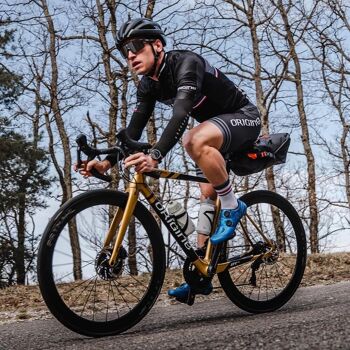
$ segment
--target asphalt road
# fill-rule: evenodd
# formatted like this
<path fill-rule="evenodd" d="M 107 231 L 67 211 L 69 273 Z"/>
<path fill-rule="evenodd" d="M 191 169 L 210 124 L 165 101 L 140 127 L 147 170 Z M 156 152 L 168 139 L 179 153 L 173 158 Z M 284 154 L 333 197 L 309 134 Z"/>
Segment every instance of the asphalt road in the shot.
<path fill-rule="evenodd" d="M 4 325 L 0 326 L 0 349 L 119 349 L 270 349 L 350 349 L 350 282 L 344 282 L 326 286 L 317 286 L 299 289 L 293 299 L 285 306 L 279 310 L 269 314 L 251 315 L 244 312 L 233 305 L 228 299 L 200 301 L 191 307 L 180 304 L 159 307 L 155 307 L 142 322 L 130 330 L 121 335 L 112 337 L 93 339 L 81 336 L 66 329 L 55 319 L 35 321 L 28 321 Z"/>

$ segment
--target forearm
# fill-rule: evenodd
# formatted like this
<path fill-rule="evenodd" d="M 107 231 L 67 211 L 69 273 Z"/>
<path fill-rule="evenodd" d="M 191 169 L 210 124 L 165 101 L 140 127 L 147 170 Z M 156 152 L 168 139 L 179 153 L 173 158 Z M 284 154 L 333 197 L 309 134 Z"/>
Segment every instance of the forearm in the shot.
<path fill-rule="evenodd" d="M 129 124 L 126 129 L 128 134 L 130 138 L 137 141 L 139 140 L 146 125 L 153 111 L 154 105 L 149 105 L 140 103 L 137 107 L 132 116 Z M 116 154 L 114 155 L 108 155 L 105 159 L 109 161 L 113 167 L 117 163 L 118 159 L 118 155 Z"/>
<path fill-rule="evenodd" d="M 161 154 L 162 158 L 173 148 L 175 144 L 179 141 L 187 127 L 189 118 L 189 114 L 192 108 L 193 103 L 191 100 L 187 100 L 176 100 L 174 104 L 173 116 L 164 130 L 158 142 L 154 145 L 153 149 L 158 150 Z"/>

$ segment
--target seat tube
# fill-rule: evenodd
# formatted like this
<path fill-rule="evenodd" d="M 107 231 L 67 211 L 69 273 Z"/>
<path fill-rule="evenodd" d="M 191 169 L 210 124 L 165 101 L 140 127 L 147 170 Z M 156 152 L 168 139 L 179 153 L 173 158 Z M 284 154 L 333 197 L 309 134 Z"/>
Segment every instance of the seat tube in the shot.
<path fill-rule="evenodd" d="M 124 238 L 127 229 L 137 203 L 139 191 L 138 185 L 144 183 L 144 179 L 142 174 L 136 173 L 132 181 L 129 185 L 128 192 L 129 194 L 126 206 L 123 215 L 121 219 L 120 226 L 116 238 L 112 254 L 109 263 L 112 267 L 114 265 Z"/>

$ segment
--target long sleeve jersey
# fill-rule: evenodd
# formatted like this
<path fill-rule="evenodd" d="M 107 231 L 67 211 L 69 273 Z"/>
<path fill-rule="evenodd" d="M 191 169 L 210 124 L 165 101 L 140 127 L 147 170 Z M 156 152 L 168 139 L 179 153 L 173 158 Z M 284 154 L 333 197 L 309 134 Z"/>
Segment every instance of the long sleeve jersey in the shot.
<path fill-rule="evenodd" d="M 138 141 L 153 111 L 157 101 L 173 107 L 173 113 L 160 138 L 153 148 L 159 151 L 162 157 L 167 154 L 182 136 L 191 116 L 199 122 L 202 122 L 220 114 L 231 113 L 245 106 L 249 101 L 245 94 L 219 70 L 211 66 L 203 57 L 190 51 L 182 50 L 174 50 L 166 53 L 161 63 L 158 75 L 158 81 L 154 80 L 147 76 L 143 76 L 137 88 L 137 104 L 127 128 L 128 133 L 132 139 Z M 107 157 L 113 165 L 115 161 L 112 155 Z"/>

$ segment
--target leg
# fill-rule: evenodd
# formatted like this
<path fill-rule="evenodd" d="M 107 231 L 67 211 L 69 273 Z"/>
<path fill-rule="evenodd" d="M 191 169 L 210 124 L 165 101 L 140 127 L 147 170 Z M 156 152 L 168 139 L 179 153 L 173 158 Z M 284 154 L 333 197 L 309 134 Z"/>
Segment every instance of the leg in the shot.
<path fill-rule="evenodd" d="M 212 244 L 218 244 L 234 237 L 236 227 L 239 221 L 246 211 L 246 204 L 237 200 L 233 193 L 226 170 L 226 164 L 220 152 L 235 152 L 246 149 L 247 146 L 252 144 L 256 139 L 260 130 L 260 121 L 259 114 L 255 106 L 251 105 L 247 105 L 239 111 L 231 114 L 221 115 L 201 124 L 190 131 L 186 136 L 184 143 L 185 148 L 191 157 L 199 166 L 218 194 L 221 202 L 221 210 L 217 229 L 211 239 Z"/>

